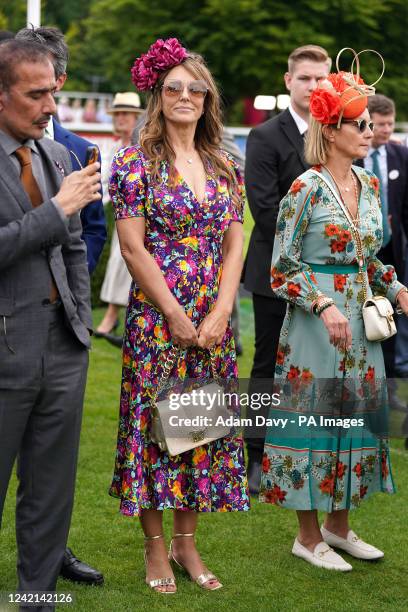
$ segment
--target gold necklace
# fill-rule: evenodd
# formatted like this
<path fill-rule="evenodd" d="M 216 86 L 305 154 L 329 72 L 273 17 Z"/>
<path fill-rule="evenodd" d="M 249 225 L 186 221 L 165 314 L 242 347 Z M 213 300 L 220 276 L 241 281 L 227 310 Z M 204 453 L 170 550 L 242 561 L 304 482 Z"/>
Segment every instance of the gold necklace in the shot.
<path fill-rule="evenodd" d="M 353 185 L 354 195 L 356 203 L 356 215 L 354 218 L 352 215 L 349 207 L 346 202 L 345 202 L 341 192 L 341 186 L 336 179 L 333 174 L 327 166 L 324 166 L 330 175 L 338 191 L 340 196 L 343 203 L 350 215 L 351 220 L 358 225 L 360 221 L 359 212 L 359 200 L 358 193 L 357 180 L 352 171 L 351 172 L 351 177 Z M 342 187 L 344 191 L 349 192 L 350 188 L 346 187 Z"/>
<path fill-rule="evenodd" d="M 354 193 L 356 204 L 356 217 L 352 216 L 349 207 L 348 209 L 350 213 L 350 215 L 354 223 L 355 223 L 358 227 L 360 223 L 359 204 L 359 198 L 357 180 L 357 179 L 352 171 L 351 177 L 352 176 L 353 187 L 354 189 Z"/>
<path fill-rule="evenodd" d="M 351 188 L 343 185 L 334 177 L 334 175 L 326 165 L 325 167 L 326 169 L 329 173 L 336 185 L 339 190 L 340 190 L 339 187 L 346 192 L 350 192 Z M 353 173 L 351 170 L 351 176 L 353 182 Z"/>

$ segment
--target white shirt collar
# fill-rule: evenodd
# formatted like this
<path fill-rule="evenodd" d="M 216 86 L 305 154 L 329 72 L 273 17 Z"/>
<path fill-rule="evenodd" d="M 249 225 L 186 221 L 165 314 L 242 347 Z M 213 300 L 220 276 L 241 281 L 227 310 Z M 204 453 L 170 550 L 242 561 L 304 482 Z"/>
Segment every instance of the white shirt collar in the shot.
<path fill-rule="evenodd" d="M 386 152 L 386 147 L 385 145 L 381 145 L 381 146 L 377 148 L 369 147 L 368 156 L 371 156 L 374 151 L 378 150 L 380 156 L 384 157 L 387 153 Z"/>
<path fill-rule="evenodd" d="M 54 132 L 53 119 L 54 118 L 50 117 L 47 127 L 45 129 L 44 137 L 46 137 L 52 140 L 54 140 Z"/>
<path fill-rule="evenodd" d="M 288 109 L 294 120 L 301 135 L 302 135 L 306 132 L 308 128 L 308 124 L 293 108 L 291 104 L 289 104 Z"/>

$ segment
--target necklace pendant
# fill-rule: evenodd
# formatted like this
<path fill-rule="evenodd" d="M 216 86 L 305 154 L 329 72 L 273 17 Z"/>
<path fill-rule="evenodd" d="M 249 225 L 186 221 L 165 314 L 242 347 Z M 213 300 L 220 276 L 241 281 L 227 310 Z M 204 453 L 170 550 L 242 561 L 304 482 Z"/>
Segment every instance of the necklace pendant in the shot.
<path fill-rule="evenodd" d="M 190 164 L 194 163 L 193 162 L 193 159 L 191 158 L 186 160 L 188 161 L 187 162 Z"/>
<path fill-rule="evenodd" d="M 349 187 L 345 187 L 345 190 L 347 193 L 350 192 L 350 188 Z"/>
<path fill-rule="evenodd" d="M 359 260 L 358 264 L 359 266 L 359 271 L 356 277 L 356 282 L 362 284 L 364 281 L 364 273 L 363 266 L 364 264 L 362 260 Z"/>

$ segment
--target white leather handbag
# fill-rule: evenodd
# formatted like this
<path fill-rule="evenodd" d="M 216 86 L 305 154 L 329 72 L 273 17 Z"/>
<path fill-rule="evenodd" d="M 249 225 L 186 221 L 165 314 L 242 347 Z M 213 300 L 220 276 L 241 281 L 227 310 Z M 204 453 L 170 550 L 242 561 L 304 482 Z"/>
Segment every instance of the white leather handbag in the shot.
<path fill-rule="evenodd" d="M 151 403 L 152 413 L 151 440 L 163 451 L 167 451 L 171 457 L 185 452 L 227 436 L 231 433 L 232 427 L 227 425 L 225 421 L 235 414 L 225 403 L 226 393 L 216 372 L 214 353 L 210 349 L 212 376 L 215 381 L 183 394 L 183 400 L 178 406 L 176 411 L 172 407 L 170 397 L 157 401 L 157 397 L 164 387 L 170 375 L 171 370 L 180 351 L 178 347 L 173 347 L 170 352 L 163 367 L 163 374 L 158 384 Z M 197 403 L 197 397 L 201 398 Z"/>
<path fill-rule="evenodd" d="M 362 313 L 366 336 L 369 341 L 382 341 L 391 337 L 397 333 L 396 325 L 393 316 L 394 311 L 391 303 L 386 297 L 380 296 L 373 296 L 373 297 L 366 299 L 362 308 Z"/>

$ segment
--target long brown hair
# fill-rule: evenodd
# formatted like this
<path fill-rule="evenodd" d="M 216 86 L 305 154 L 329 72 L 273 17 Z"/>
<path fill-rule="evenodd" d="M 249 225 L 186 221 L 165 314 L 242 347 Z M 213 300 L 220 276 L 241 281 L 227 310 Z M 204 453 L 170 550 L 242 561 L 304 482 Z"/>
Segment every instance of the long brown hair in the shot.
<path fill-rule="evenodd" d="M 226 178 L 234 204 L 240 208 L 243 206 L 238 201 L 236 177 L 220 148 L 223 128 L 221 117 L 220 96 L 216 84 L 203 59 L 200 55 L 190 53 L 181 65 L 187 69 L 195 79 L 205 80 L 208 90 L 204 102 L 204 112 L 197 124 L 194 140 L 196 148 L 205 166 L 210 166 L 213 170 L 216 177 L 222 177 Z M 152 93 L 146 109 L 147 120 L 140 134 L 140 144 L 146 157 L 152 161 L 152 179 L 156 181 L 160 180 L 160 166 L 162 161 L 168 161 L 170 165 L 169 177 L 171 182 L 175 180 L 175 152 L 171 145 L 166 130 L 165 120 L 162 112 L 161 87 L 171 68 L 161 74 Z"/>

